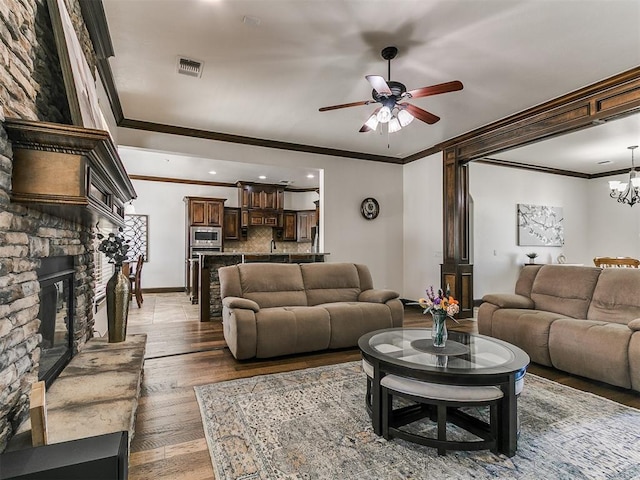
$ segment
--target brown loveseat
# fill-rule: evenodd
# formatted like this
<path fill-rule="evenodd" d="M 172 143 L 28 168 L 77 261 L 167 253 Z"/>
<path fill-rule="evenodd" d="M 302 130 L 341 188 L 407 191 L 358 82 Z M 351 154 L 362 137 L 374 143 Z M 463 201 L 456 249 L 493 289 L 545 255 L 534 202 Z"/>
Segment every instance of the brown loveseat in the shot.
<path fill-rule="evenodd" d="M 478 314 L 478 327 L 479 333 L 502 339 L 518 346 L 527 352 L 534 362 L 614 385 L 640 391 L 640 269 L 544 265 L 546 266 L 524 266 L 515 287 L 515 294 L 490 294 L 484 296 Z"/>
<path fill-rule="evenodd" d="M 223 329 L 225 339 L 232 353 L 237 359 L 264 358 L 297 353 L 356 346 L 360 336 L 372 330 L 403 326 L 403 306 L 395 291 L 373 289 L 372 280 L 369 270 L 365 265 L 349 263 L 322 263 L 300 264 L 249 263 L 220 268 L 219 273 L 223 312 Z"/>

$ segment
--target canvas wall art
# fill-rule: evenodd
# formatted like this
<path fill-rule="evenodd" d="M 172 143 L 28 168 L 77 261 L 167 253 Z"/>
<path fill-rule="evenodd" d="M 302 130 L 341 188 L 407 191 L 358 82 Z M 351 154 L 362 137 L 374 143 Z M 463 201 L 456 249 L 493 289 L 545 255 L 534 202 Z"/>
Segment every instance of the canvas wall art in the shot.
<path fill-rule="evenodd" d="M 562 207 L 545 206 L 526 204 L 517 204 L 518 231 L 518 245 L 523 246 L 560 246 L 564 245 L 564 224 L 563 211 Z"/>

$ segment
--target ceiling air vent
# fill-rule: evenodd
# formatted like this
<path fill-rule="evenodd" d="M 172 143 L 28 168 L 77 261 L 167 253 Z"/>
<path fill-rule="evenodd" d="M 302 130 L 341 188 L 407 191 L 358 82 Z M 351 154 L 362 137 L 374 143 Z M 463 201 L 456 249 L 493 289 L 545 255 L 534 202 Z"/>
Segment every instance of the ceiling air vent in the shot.
<path fill-rule="evenodd" d="M 178 61 L 177 70 L 179 74 L 195 77 L 199 78 L 202 74 L 203 62 L 183 57 L 178 57 Z"/>

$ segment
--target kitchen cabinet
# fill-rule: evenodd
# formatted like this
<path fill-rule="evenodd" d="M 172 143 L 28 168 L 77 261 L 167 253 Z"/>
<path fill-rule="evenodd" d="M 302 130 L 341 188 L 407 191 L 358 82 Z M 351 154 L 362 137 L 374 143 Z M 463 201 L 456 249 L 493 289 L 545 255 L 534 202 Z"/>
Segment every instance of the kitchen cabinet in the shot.
<path fill-rule="evenodd" d="M 240 208 L 244 209 L 267 210 L 282 210 L 284 207 L 284 187 L 278 185 L 237 182 Z"/>
<path fill-rule="evenodd" d="M 249 210 L 248 215 L 249 222 L 249 226 L 265 226 L 278 227 L 278 215 L 274 210 L 273 212 L 257 210 Z"/>
<path fill-rule="evenodd" d="M 224 240 L 241 240 L 240 221 L 240 208 L 224 208 L 224 217 L 223 234 Z"/>
<path fill-rule="evenodd" d="M 184 197 L 188 202 L 188 212 L 189 222 L 191 226 L 223 226 L 224 210 L 224 203 L 225 199 L 213 199 L 194 197 Z"/>
<path fill-rule="evenodd" d="M 296 226 L 297 234 L 296 238 L 298 242 L 312 242 L 311 228 L 316 225 L 316 210 L 309 210 L 307 211 L 300 211 L 296 212 Z"/>
<path fill-rule="evenodd" d="M 282 234 L 282 241 L 297 241 L 297 212 L 293 211 L 284 211 L 283 216 L 283 220 L 282 225 L 283 229 Z"/>

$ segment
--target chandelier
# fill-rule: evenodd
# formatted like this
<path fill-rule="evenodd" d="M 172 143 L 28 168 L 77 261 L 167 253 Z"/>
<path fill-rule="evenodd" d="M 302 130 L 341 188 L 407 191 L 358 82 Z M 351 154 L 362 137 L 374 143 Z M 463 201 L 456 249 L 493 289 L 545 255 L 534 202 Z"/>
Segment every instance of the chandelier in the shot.
<path fill-rule="evenodd" d="M 628 147 L 631 151 L 632 166 L 629 175 L 629 181 L 628 183 L 617 181 L 609 181 L 609 186 L 611 190 L 610 197 L 617 199 L 618 202 L 632 206 L 635 204 L 640 202 L 640 176 L 635 169 L 634 160 L 634 150 L 639 147 L 637 145 Z"/>

